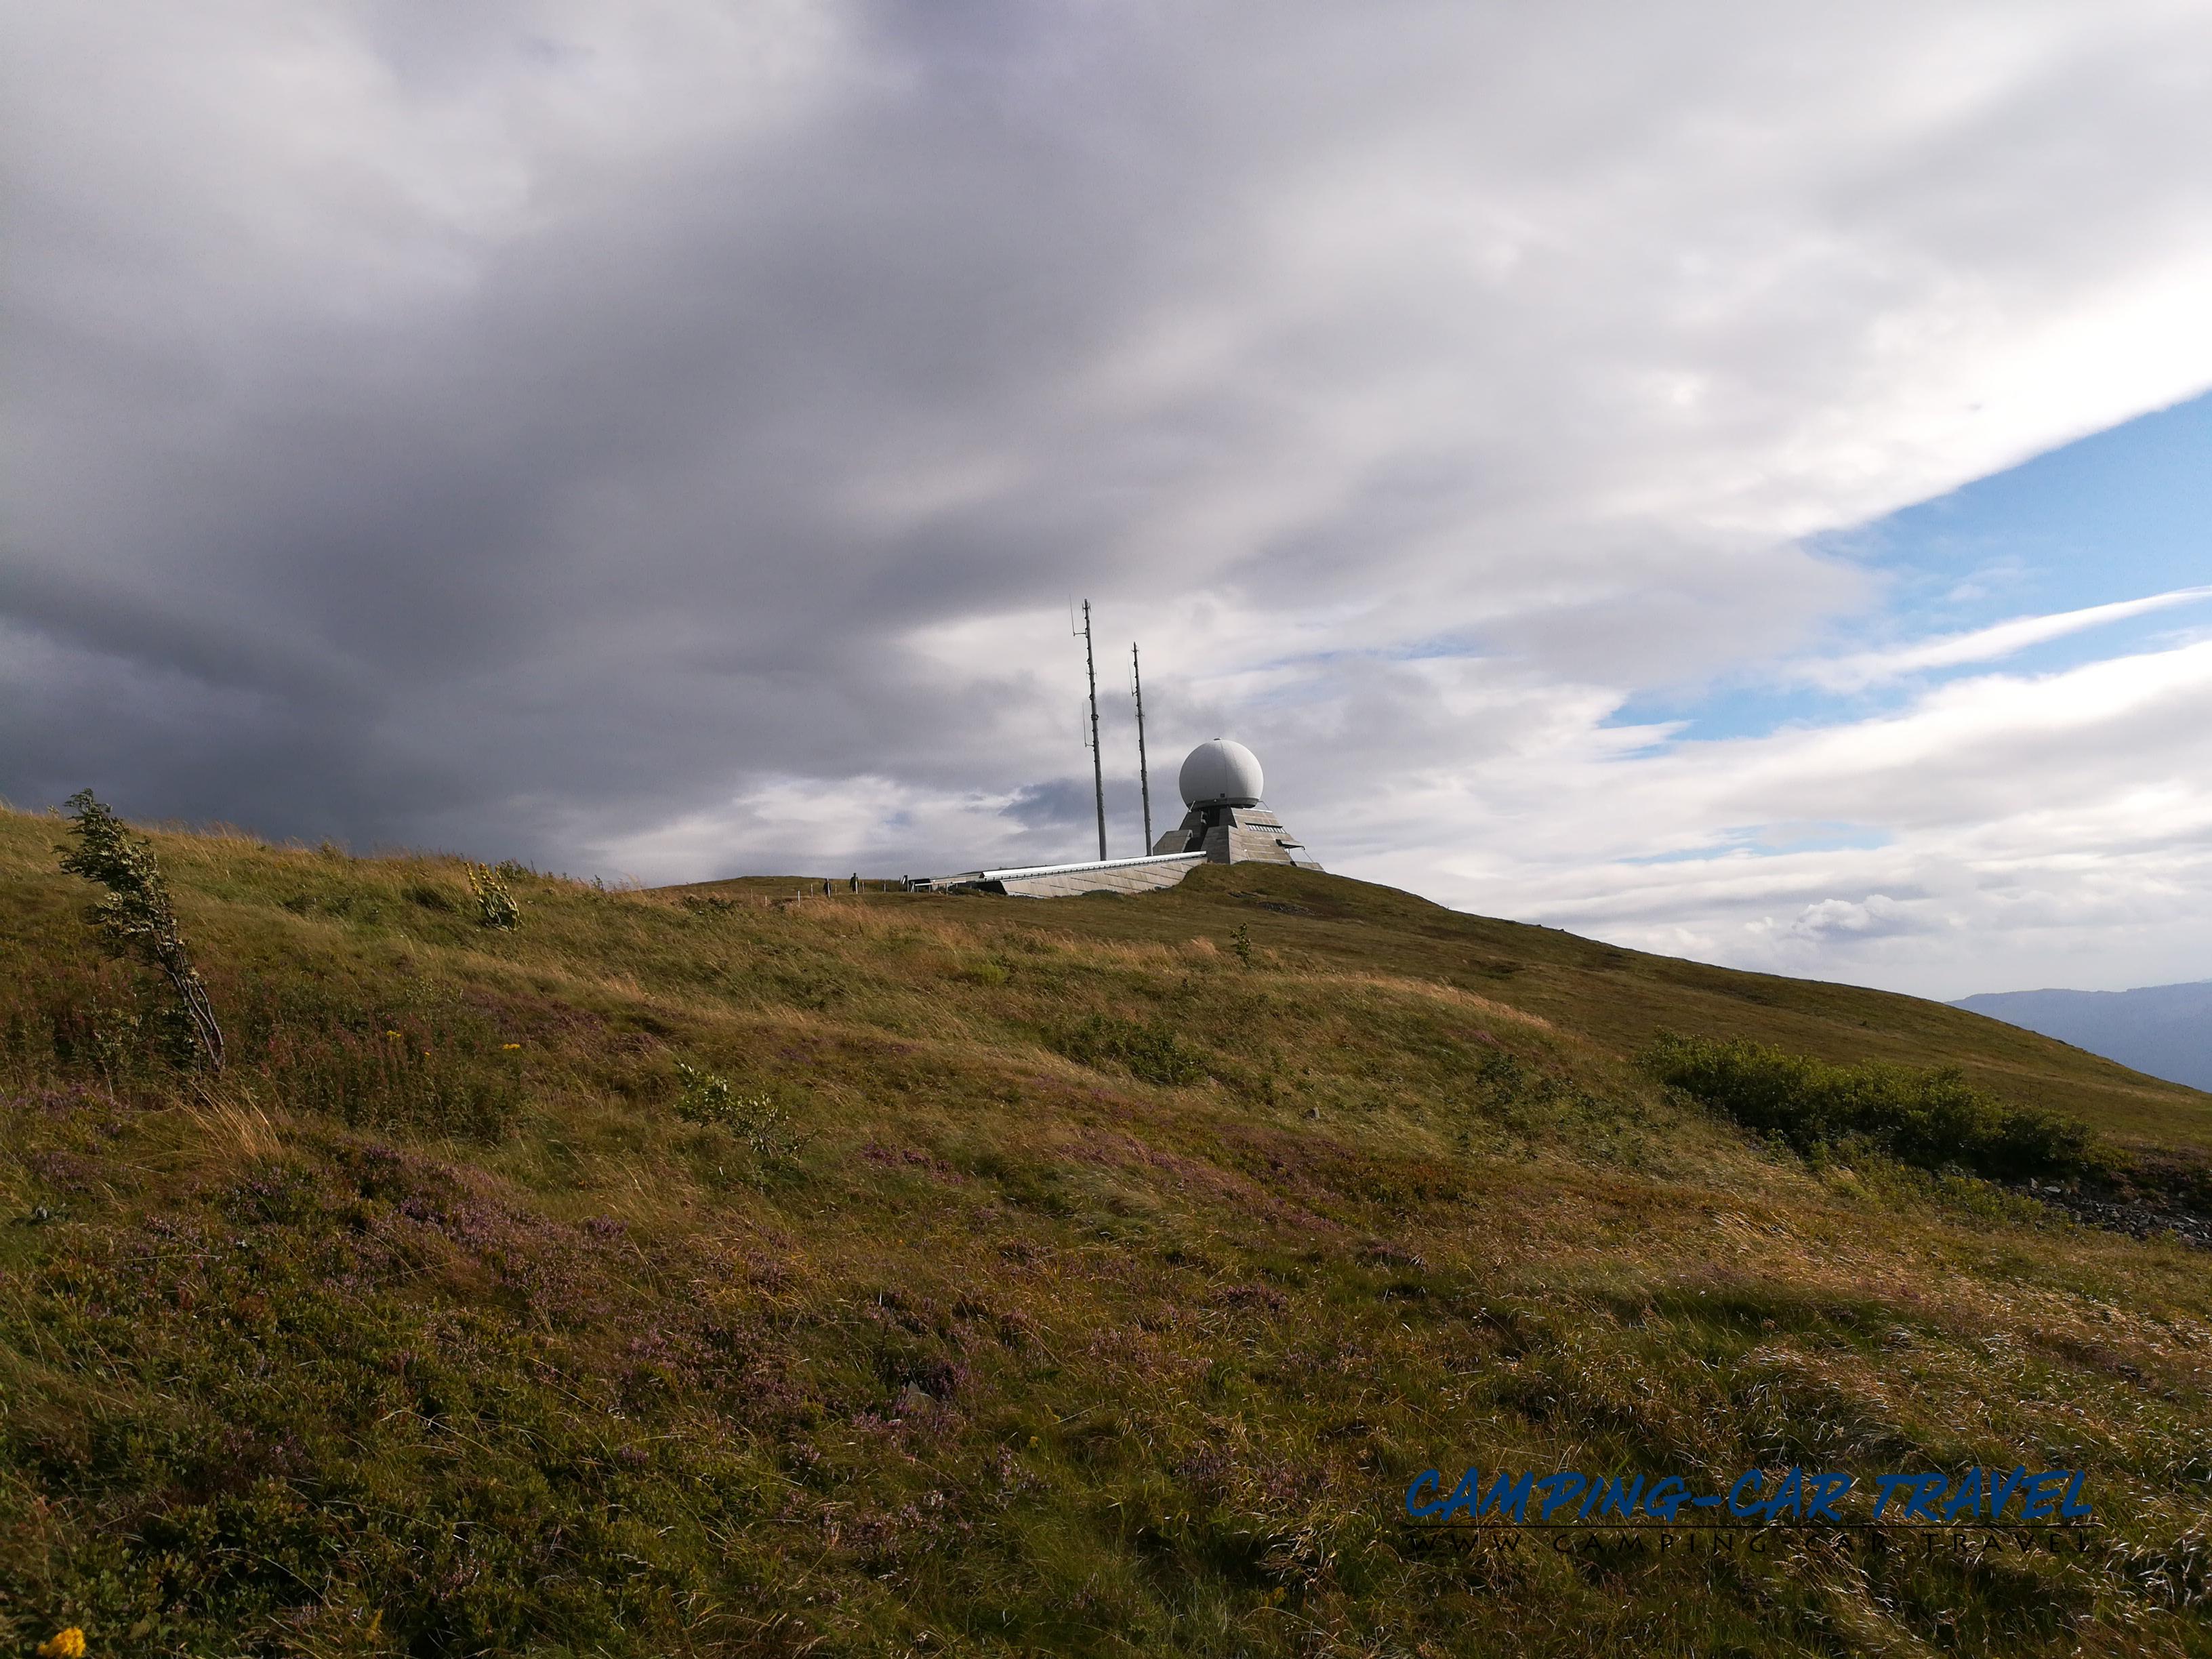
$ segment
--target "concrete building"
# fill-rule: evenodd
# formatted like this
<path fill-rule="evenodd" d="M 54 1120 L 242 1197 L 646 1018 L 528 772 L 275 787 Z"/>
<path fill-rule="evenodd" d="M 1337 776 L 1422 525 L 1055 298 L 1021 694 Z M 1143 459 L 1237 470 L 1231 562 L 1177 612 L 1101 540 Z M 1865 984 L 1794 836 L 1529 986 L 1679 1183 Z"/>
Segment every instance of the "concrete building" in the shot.
<path fill-rule="evenodd" d="M 1211 862 L 1271 862 L 1316 870 L 1322 868 L 1265 805 L 1262 796 L 1264 775 L 1256 756 L 1241 744 L 1218 738 L 1197 746 L 1184 761 L 1179 775 L 1180 792 L 1189 811 L 1180 826 L 1164 834 L 1152 850 L 1156 854 L 1200 852 Z"/>
<path fill-rule="evenodd" d="M 1137 892 L 1175 886 L 1199 863 L 1267 862 L 1316 870 L 1322 868 L 1264 804 L 1261 794 L 1265 775 L 1252 751 L 1234 741 L 1215 738 L 1190 751 L 1179 773 L 1180 792 L 1188 811 L 1181 826 L 1163 835 L 1149 854 L 1136 858 L 974 871 L 915 884 L 929 890 L 986 891 L 1012 896 L 1059 897 L 1095 891 Z"/>

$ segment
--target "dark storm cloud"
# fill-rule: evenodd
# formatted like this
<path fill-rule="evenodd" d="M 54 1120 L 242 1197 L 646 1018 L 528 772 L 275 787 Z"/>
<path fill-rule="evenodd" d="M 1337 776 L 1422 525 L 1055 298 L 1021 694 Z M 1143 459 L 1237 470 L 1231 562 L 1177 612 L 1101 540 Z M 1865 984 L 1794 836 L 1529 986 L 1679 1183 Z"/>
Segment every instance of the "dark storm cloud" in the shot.
<path fill-rule="evenodd" d="M 641 815 L 755 769 L 848 772 L 921 733 L 987 730 L 996 686 L 917 688 L 897 675 L 898 635 L 919 623 L 1060 591 L 1096 559 L 1095 503 L 1029 497 L 870 525 L 836 510 L 854 477 L 991 437 L 1059 368 L 1082 361 L 1142 274 L 1173 192 L 1115 181 L 997 84 L 988 16 L 941 39 L 903 27 L 865 46 L 899 86 L 872 98 L 836 95 L 763 150 L 714 147 L 578 180 L 553 177 L 546 221 L 480 253 L 466 283 L 360 317 L 218 320 L 250 337 L 251 365 L 204 360 L 173 317 L 133 318 L 137 340 L 99 348 L 98 388 L 54 421 L 9 615 L 64 649 L 80 685 L 106 684 L 109 702 L 201 703 L 157 789 L 113 766 L 122 731 L 60 722 L 9 788 L 36 800 L 92 772 L 139 809 L 237 816 L 244 800 L 270 831 L 323 830 L 342 817 L 361 836 L 527 832 L 501 803 L 611 799 Z M 425 43 L 386 15 L 378 40 L 418 76 L 436 64 L 443 27 Z M 243 690 L 283 712 L 242 724 L 221 696 Z M 52 385 L 80 371 L 76 353 L 41 342 Z M 958 767 L 941 738 L 909 763 Z"/>
<path fill-rule="evenodd" d="M 1088 815 L 1066 798 L 1079 681 L 1060 617 L 1071 592 L 1100 601 L 1115 753 L 1128 747 L 1119 657 L 1133 633 L 1153 647 L 1163 745 L 1239 730 L 1324 819 L 1407 776 L 1546 743 L 1579 688 L 1687 678 L 1774 649 L 1860 590 L 1789 538 L 1942 485 L 2207 372 L 2123 351 L 2082 406 L 2024 393 L 1978 428 L 1953 418 L 2002 359 L 2125 299 L 2130 273 L 2196 270 L 2203 191 L 2170 157 L 2202 150 L 2205 105 L 2166 69 L 2203 30 L 2150 6 L 2094 25 L 2066 7 L 1814 9 L 1275 5 L 288 5 L 19 14 L 10 516 L 0 611 L 15 720 L 0 792 L 36 805 L 92 781 L 131 813 L 236 819 L 271 834 L 428 842 L 578 867 L 635 858 L 661 876 L 795 862 L 838 836 L 839 858 L 973 863 L 980 835 L 1053 857 Z"/>

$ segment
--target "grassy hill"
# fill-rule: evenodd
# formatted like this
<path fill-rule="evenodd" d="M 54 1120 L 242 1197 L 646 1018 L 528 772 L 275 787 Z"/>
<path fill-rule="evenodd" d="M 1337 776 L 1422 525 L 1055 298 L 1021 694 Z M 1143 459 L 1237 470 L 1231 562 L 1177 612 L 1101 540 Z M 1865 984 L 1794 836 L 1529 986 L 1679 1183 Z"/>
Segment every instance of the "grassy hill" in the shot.
<path fill-rule="evenodd" d="M 2008 1026 L 1915 999 L 1701 967 L 1443 909 L 1395 890 L 1291 869 L 1207 866 L 1168 894 L 1046 902 L 885 893 L 793 901 L 793 878 L 637 892 L 518 876 L 519 930 L 479 927 L 457 861 L 272 848 L 242 836 L 155 836 L 232 1054 L 220 1079 L 178 1073 L 159 1058 L 153 988 L 93 946 L 83 883 L 54 872 L 60 819 L 0 814 L 0 1637 L 20 1650 L 80 1625 L 94 1655 L 848 1654 L 2201 1654 L 2212 1290 L 2201 1252 L 2089 1231 L 1994 1186 L 1874 1159 L 1809 1161 L 1754 1140 L 1638 1068 L 1656 1031 L 1756 1040 L 1834 1062 L 1956 1066 L 1994 1096 L 2090 1121 L 2124 1157 L 2187 1162 L 2212 1147 L 2212 1100 Z M 2100 1525 L 2077 1550 L 1784 1532 L 1727 1553 L 1633 1537 L 1493 1549 L 1406 1531 L 1401 1494 L 1419 1471 L 1668 1473 L 1723 1488 L 1743 1469 L 2086 1468 Z"/>

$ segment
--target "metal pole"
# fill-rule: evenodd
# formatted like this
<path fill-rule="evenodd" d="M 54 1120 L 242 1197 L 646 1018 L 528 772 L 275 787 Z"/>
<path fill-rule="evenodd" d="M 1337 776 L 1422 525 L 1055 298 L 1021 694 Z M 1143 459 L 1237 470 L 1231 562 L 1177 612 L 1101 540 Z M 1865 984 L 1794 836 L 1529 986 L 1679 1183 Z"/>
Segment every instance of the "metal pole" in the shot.
<path fill-rule="evenodd" d="M 1099 749 L 1098 715 L 1090 600 L 1083 601 L 1084 624 L 1083 630 L 1086 651 L 1086 671 L 1089 691 L 1090 744 L 1093 758 L 1099 860 L 1103 861 L 1108 856 L 1103 781 L 1103 758 Z"/>
<path fill-rule="evenodd" d="M 1138 646 L 1132 642 L 1132 669 L 1139 758 L 1140 782 L 1144 829 L 1144 847 L 1148 854 L 1154 846 L 1150 809 L 1148 769 L 1146 745 L 1145 720 Z"/>

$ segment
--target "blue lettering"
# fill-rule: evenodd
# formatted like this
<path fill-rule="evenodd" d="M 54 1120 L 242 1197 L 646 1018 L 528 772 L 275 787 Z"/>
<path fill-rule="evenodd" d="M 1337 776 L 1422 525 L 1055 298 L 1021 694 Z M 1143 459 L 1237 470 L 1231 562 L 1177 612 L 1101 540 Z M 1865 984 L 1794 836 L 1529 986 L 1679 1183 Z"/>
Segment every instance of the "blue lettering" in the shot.
<path fill-rule="evenodd" d="M 1639 1474 L 1631 1482 L 1626 1476 L 1609 1480 L 1593 1480 L 1583 1507 L 1583 1514 L 1588 1515 L 1595 1504 L 1595 1512 L 1602 1516 L 1608 1510 L 1624 1519 L 1632 1516 L 1641 1498 L 1644 1477 Z"/>
<path fill-rule="evenodd" d="M 2057 1488 L 2066 1481 L 2069 1472 L 2050 1472 L 2033 1476 L 2026 1485 L 2021 1518 L 2029 1521 L 2040 1519 L 2051 1514 L 2061 1497 Z M 2052 1488 L 2047 1493 L 2044 1491 L 2046 1486 Z"/>
<path fill-rule="evenodd" d="M 1772 1497 L 1755 1506 L 1769 1521 L 1773 1520 L 1786 1510 L 1794 1516 L 1801 1515 L 1800 1504 L 1802 1494 L 1802 1474 L 1798 1467 L 1793 1465 Z"/>
<path fill-rule="evenodd" d="M 1979 1515 L 1984 1485 L 1984 1471 L 1977 1468 L 1963 1477 L 1942 1505 L 1942 1519 L 1947 1522 L 1954 1521 L 1962 1509 L 1971 1516 Z"/>
<path fill-rule="evenodd" d="M 1645 1501 L 1645 1512 L 1662 1521 L 1672 1521 L 1677 1510 L 1688 1498 L 1688 1489 L 1686 1482 L 1677 1477 L 1668 1477 L 1657 1483 Z"/>
<path fill-rule="evenodd" d="M 1917 1514 L 1930 1522 L 1938 1519 L 1929 1504 L 1943 1492 L 1948 1484 L 1946 1478 L 1940 1474 L 1930 1474 L 1918 1476 L 1915 1490 L 1909 1497 L 1905 1506 L 1904 1518 L 1910 1522 Z"/>
<path fill-rule="evenodd" d="M 1547 1522 L 1553 1510 L 1572 1502 L 1587 1485 L 1584 1476 L 1577 1473 L 1561 1473 L 1547 1478 L 1537 1486 L 1540 1521 Z"/>
<path fill-rule="evenodd" d="M 1525 1505 L 1529 1496 L 1534 1477 L 1526 1471 L 1509 1488 L 1506 1476 L 1502 1471 L 1497 1475 L 1487 1495 L 1483 1500 L 1478 1515 L 1500 1512 L 1503 1508 L 1517 1523 L 1525 1521 Z"/>
<path fill-rule="evenodd" d="M 1435 1514 L 1444 1506 L 1442 1501 L 1417 1506 L 1415 1498 L 1425 1487 L 1433 1489 L 1439 1482 L 1439 1472 L 1431 1468 L 1419 1475 L 1407 1491 L 1404 1500 L 1407 1515 L 1413 1517 L 1424 1517 Z"/>
<path fill-rule="evenodd" d="M 2087 1517 L 2094 1513 L 2090 1505 L 2078 1504 L 2075 1501 L 2084 1480 L 2086 1471 L 2077 1470 L 2071 1473 L 2071 1479 L 2067 1489 L 2060 1513 L 2063 1518 Z"/>
<path fill-rule="evenodd" d="M 1825 1519 L 1839 1522 L 1841 1518 L 1832 1505 L 1852 1487 L 1853 1479 L 1847 1474 L 1832 1472 L 1814 1477 L 1805 1490 L 1804 1518 L 1808 1520 Z"/>
<path fill-rule="evenodd" d="M 1471 1465 L 1463 1474 L 1448 1497 L 1434 1511 L 1448 1521 L 1455 1510 L 1464 1509 L 1471 1521 L 1479 1517 L 1480 1484 L 1478 1469 Z"/>
<path fill-rule="evenodd" d="M 2011 1475 L 2000 1480 L 1992 1470 L 1990 1475 L 1990 1495 L 1989 1514 L 1991 1520 L 2001 1519 L 2007 1505 L 2015 1492 L 2021 1490 L 2028 1476 L 2024 1466 L 2015 1468 Z"/>
<path fill-rule="evenodd" d="M 1728 1508 L 1732 1515 L 1741 1516 L 1756 1512 L 1759 1508 L 1758 1494 L 1763 1484 L 1763 1478 L 1759 1471 L 1753 1469 L 1740 1476 L 1732 1487 L 1728 1496 Z M 1748 1505 L 1740 1504 L 1738 1500 L 1747 1483 L 1753 1493 L 1752 1502 Z"/>
<path fill-rule="evenodd" d="M 1877 1477 L 1877 1501 L 1875 1511 L 1875 1520 L 1880 1520 L 1889 1500 L 1898 1488 L 1903 1486 L 1917 1487 L 1921 1477 L 1917 1475 L 1899 1474 L 1889 1474 Z"/>

